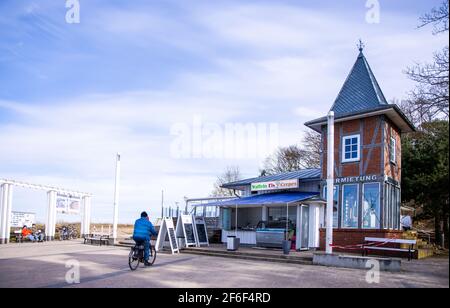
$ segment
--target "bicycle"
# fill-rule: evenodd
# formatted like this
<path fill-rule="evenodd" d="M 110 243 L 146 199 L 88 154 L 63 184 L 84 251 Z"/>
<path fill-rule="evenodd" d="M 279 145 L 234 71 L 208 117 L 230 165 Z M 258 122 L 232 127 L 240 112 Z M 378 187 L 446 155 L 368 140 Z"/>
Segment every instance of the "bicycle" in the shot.
<path fill-rule="evenodd" d="M 144 245 L 141 243 L 136 243 L 131 249 L 130 253 L 129 254 L 129 266 L 132 271 L 136 270 L 138 268 L 139 264 L 140 263 L 144 263 Z M 152 266 L 155 261 L 156 259 L 156 251 L 153 245 L 150 242 L 150 257 L 148 261 Z"/>

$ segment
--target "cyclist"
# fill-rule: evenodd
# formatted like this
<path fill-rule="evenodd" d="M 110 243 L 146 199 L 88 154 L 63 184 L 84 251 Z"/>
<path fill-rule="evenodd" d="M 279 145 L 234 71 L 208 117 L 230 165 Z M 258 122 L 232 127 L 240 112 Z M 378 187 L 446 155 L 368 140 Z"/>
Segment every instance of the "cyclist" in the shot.
<path fill-rule="evenodd" d="M 149 219 L 148 215 L 145 211 L 141 213 L 141 218 L 136 220 L 134 225 L 133 240 L 139 245 L 144 244 L 144 265 L 149 266 L 152 264 L 148 262 L 150 255 L 150 241 L 151 235 L 157 236 L 157 233 Z"/>

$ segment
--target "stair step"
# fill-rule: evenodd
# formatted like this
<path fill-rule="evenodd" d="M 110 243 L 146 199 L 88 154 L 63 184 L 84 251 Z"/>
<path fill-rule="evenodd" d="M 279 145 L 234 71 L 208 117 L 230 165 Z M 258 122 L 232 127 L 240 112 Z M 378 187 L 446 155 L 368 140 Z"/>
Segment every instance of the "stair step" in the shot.
<path fill-rule="evenodd" d="M 422 259 L 426 258 L 431 257 L 435 254 L 434 249 L 418 249 L 416 253 L 417 259 Z"/>

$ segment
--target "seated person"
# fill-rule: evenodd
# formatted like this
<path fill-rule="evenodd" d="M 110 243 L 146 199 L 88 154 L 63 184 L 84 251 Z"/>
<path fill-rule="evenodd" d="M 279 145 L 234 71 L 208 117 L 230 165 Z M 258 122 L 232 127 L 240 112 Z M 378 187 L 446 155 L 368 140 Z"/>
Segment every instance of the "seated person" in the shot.
<path fill-rule="evenodd" d="M 22 238 L 24 239 L 28 239 L 33 242 L 35 241 L 35 237 L 33 235 L 31 230 L 26 227 L 28 226 L 24 225 L 22 229 Z"/>
<path fill-rule="evenodd" d="M 44 240 L 44 234 L 41 230 L 37 229 L 36 224 L 34 224 L 32 225 L 32 229 L 33 237 L 39 242 L 43 242 Z"/>
<path fill-rule="evenodd" d="M 134 226 L 133 239 L 137 244 L 144 244 L 144 265 L 148 266 L 152 265 L 148 262 L 150 255 L 150 243 L 151 235 L 158 235 L 149 219 L 148 215 L 145 211 L 141 213 L 141 218 L 136 221 Z"/>

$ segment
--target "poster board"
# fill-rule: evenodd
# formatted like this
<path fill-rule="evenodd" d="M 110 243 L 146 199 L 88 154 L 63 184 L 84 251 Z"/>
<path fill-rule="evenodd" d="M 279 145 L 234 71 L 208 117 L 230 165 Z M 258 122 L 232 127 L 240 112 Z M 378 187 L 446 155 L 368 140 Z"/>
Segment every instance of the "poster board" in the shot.
<path fill-rule="evenodd" d="M 77 197 L 68 196 L 63 194 L 57 194 L 56 203 L 56 209 L 57 213 L 64 214 L 72 214 L 77 215 L 80 213 L 80 209 L 81 199 Z"/>
<path fill-rule="evenodd" d="M 198 246 L 205 245 L 209 246 L 209 243 L 207 230 L 206 223 L 204 217 L 195 217 L 195 227 L 197 235 L 198 242 Z"/>
<path fill-rule="evenodd" d="M 183 242 L 183 246 L 188 247 L 193 246 L 197 246 L 198 241 L 194 223 L 194 220 L 192 215 L 182 215 L 178 217 L 178 218 L 176 230 L 176 234 L 178 238 L 181 238 Z"/>
<path fill-rule="evenodd" d="M 56 212 L 62 214 L 67 214 L 68 212 L 68 200 L 66 196 L 58 194 L 56 200 Z"/>
<path fill-rule="evenodd" d="M 161 223 L 160 229 L 158 235 L 155 247 L 155 251 L 159 251 L 163 249 L 167 237 L 171 250 L 172 254 L 179 251 L 178 245 L 172 218 L 164 218 Z"/>
<path fill-rule="evenodd" d="M 77 215 L 80 214 L 80 205 L 81 201 L 80 198 L 68 198 L 68 212 L 69 214 L 73 214 Z"/>
<path fill-rule="evenodd" d="M 24 212 L 12 211 L 10 220 L 11 222 L 11 227 L 16 228 L 23 228 L 24 225 L 28 226 L 26 227 L 30 227 L 35 224 L 36 218 L 35 220 L 36 214 L 34 213 Z"/>

